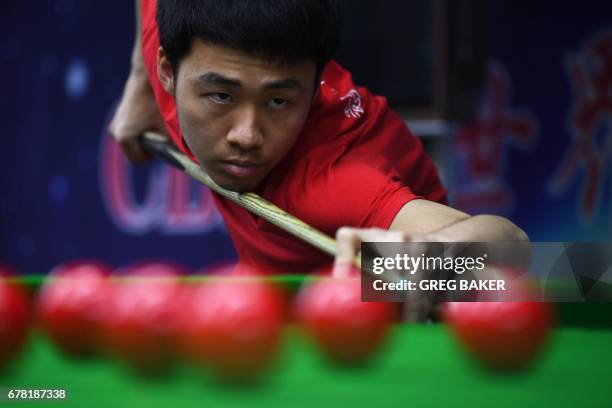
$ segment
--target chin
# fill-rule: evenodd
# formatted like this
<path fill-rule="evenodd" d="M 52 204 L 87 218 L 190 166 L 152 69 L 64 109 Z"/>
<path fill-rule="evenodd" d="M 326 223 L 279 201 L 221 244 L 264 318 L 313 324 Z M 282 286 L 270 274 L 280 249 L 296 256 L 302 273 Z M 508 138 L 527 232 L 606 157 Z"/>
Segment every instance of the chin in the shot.
<path fill-rule="evenodd" d="M 251 192 L 253 189 L 247 186 L 242 185 L 237 183 L 228 183 L 230 184 L 222 185 L 223 189 L 224 188 L 231 191 L 241 193 Z"/>
<path fill-rule="evenodd" d="M 215 177 L 211 175 L 211 178 L 221 187 L 228 190 L 241 193 L 253 191 L 258 184 L 251 180 L 238 180 L 232 179 L 225 177 Z"/>

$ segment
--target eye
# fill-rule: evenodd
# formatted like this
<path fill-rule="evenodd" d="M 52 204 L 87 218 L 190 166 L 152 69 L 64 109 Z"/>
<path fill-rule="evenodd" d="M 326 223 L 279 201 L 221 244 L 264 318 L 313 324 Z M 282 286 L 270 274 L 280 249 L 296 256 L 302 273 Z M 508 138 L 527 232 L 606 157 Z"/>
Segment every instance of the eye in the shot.
<path fill-rule="evenodd" d="M 273 108 L 274 109 L 279 109 L 287 105 L 288 101 L 286 99 L 280 98 L 272 98 L 269 102 L 269 107 Z"/>
<path fill-rule="evenodd" d="M 224 104 L 231 103 L 232 101 L 232 96 L 226 93 L 211 93 L 206 96 L 210 99 L 210 100 L 216 103 Z"/>

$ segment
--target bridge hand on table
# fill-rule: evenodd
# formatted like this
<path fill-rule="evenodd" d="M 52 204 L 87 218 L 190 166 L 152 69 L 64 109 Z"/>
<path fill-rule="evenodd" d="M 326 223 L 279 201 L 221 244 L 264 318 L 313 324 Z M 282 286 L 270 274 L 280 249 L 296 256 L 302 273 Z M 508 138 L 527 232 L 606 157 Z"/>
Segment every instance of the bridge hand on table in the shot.
<path fill-rule="evenodd" d="M 427 242 L 436 242 L 435 237 L 429 236 L 411 236 L 408 232 L 395 230 L 387 230 L 379 228 L 373 228 L 363 229 L 347 227 L 342 227 L 336 232 L 337 251 L 334 263 L 333 275 L 340 278 L 349 276 L 353 267 L 353 260 L 358 255 L 362 242 L 423 242 L 425 246 Z M 419 291 L 415 296 L 407 296 L 402 309 L 402 320 L 410 322 L 425 320 L 432 310 L 434 305 L 433 299 Z"/>

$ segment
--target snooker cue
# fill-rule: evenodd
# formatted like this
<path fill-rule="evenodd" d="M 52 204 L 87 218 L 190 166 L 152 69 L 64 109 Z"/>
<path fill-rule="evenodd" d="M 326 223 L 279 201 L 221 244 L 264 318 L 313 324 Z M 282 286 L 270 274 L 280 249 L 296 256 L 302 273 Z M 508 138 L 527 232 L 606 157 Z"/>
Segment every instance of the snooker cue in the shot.
<path fill-rule="evenodd" d="M 152 132 L 146 132 L 139 137 L 140 143 L 147 151 L 164 160 L 175 167 L 185 172 L 202 184 L 219 194 L 287 232 L 332 256 L 336 255 L 336 241 L 332 238 L 288 213 L 253 192 L 241 193 L 225 189 L 214 182 L 204 169 L 178 150 L 165 136 Z M 353 260 L 354 265 L 361 270 L 361 259 L 359 253 Z"/>

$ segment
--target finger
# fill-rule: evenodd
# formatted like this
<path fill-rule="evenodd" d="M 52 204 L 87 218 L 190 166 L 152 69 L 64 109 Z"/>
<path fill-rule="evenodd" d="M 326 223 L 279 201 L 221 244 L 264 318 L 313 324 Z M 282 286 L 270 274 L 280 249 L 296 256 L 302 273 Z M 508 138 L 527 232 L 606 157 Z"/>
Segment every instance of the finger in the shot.
<path fill-rule="evenodd" d="M 151 154 L 146 151 L 138 142 L 137 139 L 130 139 L 132 138 L 119 141 L 120 146 L 122 150 L 129 160 L 134 163 L 142 163 L 147 161 L 152 158 Z"/>
<path fill-rule="evenodd" d="M 403 231 L 391 231 L 378 228 L 361 229 L 348 227 L 341 227 L 336 234 L 336 240 L 337 250 L 334 265 L 334 276 L 347 276 L 352 268 L 352 261 L 359 252 L 362 242 L 402 242 L 407 238 L 407 234 Z"/>
<path fill-rule="evenodd" d="M 337 230 L 336 237 L 336 254 L 334 263 L 333 274 L 336 277 L 345 277 L 349 275 L 352 268 L 352 262 L 360 243 L 357 233 L 357 229 L 348 227 L 342 227 Z"/>
<path fill-rule="evenodd" d="M 371 228 L 367 229 L 355 229 L 355 233 L 356 233 L 360 242 L 404 242 L 406 234 L 404 231 L 394 230 L 388 230 L 377 228 Z"/>

